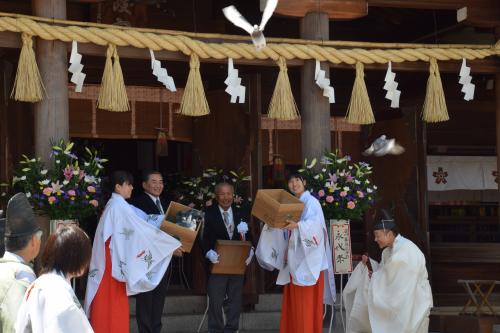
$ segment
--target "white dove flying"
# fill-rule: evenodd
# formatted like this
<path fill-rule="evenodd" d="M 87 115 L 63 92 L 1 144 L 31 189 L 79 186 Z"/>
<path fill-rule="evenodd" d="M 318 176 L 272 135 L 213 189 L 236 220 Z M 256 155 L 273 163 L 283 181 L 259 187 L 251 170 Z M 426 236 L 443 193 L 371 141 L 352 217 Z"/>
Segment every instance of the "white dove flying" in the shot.
<path fill-rule="evenodd" d="M 389 139 L 384 135 L 382 135 L 373 142 L 370 147 L 365 150 L 362 154 L 365 156 L 378 156 L 378 157 L 390 154 L 391 155 L 397 155 L 401 154 L 406 150 L 402 146 L 397 143 L 395 139 Z"/>
<path fill-rule="evenodd" d="M 223 8 L 223 12 L 226 18 L 236 26 L 241 28 L 251 35 L 252 40 L 257 50 L 260 50 L 266 46 L 266 42 L 263 33 L 264 28 L 267 23 L 271 17 L 277 5 L 278 0 L 267 0 L 265 8 L 263 12 L 262 19 L 260 25 L 251 25 L 239 12 L 233 5 Z"/>

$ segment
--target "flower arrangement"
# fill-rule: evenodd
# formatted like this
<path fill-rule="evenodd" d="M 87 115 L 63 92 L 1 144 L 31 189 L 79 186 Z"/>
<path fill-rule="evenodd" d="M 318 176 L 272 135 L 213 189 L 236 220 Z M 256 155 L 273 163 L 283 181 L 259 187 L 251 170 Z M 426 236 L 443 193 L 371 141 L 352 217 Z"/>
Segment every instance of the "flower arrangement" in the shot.
<path fill-rule="evenodd" d="M 348 155 L 342 157 L 338 156 L 338 152 L 332 152 L 324 154 L 320 161 L 320 165 L 315 168 L 318 159 L 314 159 L 309 163 L 305 159 L 304 167 L 298 171 L 303 176 L 307 183 L 307 187 L 316 198 L 320 201 L 326 219 L 339 219 L 360 220 L 365 210 L 369 208 L 374 203 L 377 187 L 371 183 L 369 176 L 372 172 L 372 167 L 367 163 L 363 162 L 355 163 L 351 161 L 351 157 Z"/>
<path fill-rule="evenodd" d="M 217 183 L 224 181 L 234 186 L 234 205 L 244 211 L 250 211 L 252 199 L 248 195 L 248 182 L 252 179 L 242 171 L 233 171 L 225 172 L 224 170 L 215 168 L 210 168 L 203 171 L 201 176 L 196 177 L 192 177 L 183 181 L 181 186 L 178 190 L 178 200 L 182 203 L 196 209 L 203 210 L 215 204 L 215 187 Z"/>
<path fill-rule="evenodd" d="M 15 189 L 24 192 L 31 202 L 35 209 L 46 214 L 53 220 L 62 220 L 66 219 L 81 220 L 96 213 L 100 205 L 101 191 L 101 180 L 100 176 L 103 170 L 103 164 L 108 161 L 99 157 L 96 150 L 85 147 L 83 157 L 79 158 L 73 151 L 74 143 L 62 140 L 52 145 L 51 157 L 53 164 L 51 169 L 47 168 L 40 158 L 30 158 L 24 155 L 19 164 L 19 168 L 15 170 L 12 185 Z"/>

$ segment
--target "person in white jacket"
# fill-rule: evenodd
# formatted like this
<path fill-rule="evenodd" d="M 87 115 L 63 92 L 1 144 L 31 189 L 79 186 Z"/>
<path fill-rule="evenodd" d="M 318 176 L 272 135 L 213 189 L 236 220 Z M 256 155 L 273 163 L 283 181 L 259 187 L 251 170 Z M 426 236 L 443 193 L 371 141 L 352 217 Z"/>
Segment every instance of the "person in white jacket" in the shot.
<path fill-rule="evenodd" d="M 42 258 L 42 275 L 38 278 L 28 287 L 19 310 L 15 326 L 15 333 L 41 333 L 45 332 L 58 333 L 89 333 L 94 332 L 70 284 L 70 279 L 82 276 L 88 268 L 91 256 L 91 243 L 85 232 L 75 225 L 59 227 L 48 239 Z"/>
<path fill-rule="evenodd" d="M 306 182 L 300 174 L 294 173 L 289 176 L 288 183 L 289 190 L 304 203 L 304 209 L 299 221 L 289 220 L 286 228 L 282 229 L 271 228 L 266 225 L 261 234 L 256 254 L 259 264 L 266 269 L 272 269 L 276 268 L 280 270 L 276 283 L 284 286 L 280 328 L 281 333 L 313 333 L 322 332 L 323 312 L 323 304 L 333 304 L 335 297 L 335 286 L 331 254 L 328 236 L 323 213 L 319 201 L 306 190 Z"/>
<path fill-rule="evenodd" d="M 355 269 L 345 287 L 343 296 L 345 303 L 347 318 L 347 333 L 428 333 L 429 314 L 433 305 L 432 294 L 428 278 L 424 255 L 414 243 L 400 235 L 394 220 L 384 211 L 385 217 L 374 226 L 375 241 L 383 250 L 380 264 L 364 255 L 363 260 Z M 369 270 L 371 265 L 373 271 Z"/>

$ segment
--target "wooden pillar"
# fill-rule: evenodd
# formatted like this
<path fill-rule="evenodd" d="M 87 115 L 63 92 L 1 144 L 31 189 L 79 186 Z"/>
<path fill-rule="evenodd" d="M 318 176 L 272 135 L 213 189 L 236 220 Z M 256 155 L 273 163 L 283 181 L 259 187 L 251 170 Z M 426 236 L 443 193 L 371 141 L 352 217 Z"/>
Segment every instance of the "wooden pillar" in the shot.
<path fill-rule="evenodd" d="M 69 115 L 68 92 L 68 70 L 67 45 L 59 41 L 48 41 L 38 38 L 36 41 L 36 58 L 47 95 L 41 102 L 35 104 L 35 153 L 44 161 L 48 161 L 50 149 L 50 140 L 69 139 Z M 66 0 L 32 0 L 33 15 L 58 19 L 66 19 Z"/>
<path fill-rule="evenodd" d="M 496 107 L 496 139 L 497 161 L 497 174 L 500 175 L 500 69 L 497 69 L 497 71 L 495 74 L 495 85 Z M 496 40 L 500 40 L 500 25 L 495 30 L 495 34 Z M 500 180 L 498 183 L 499 188 L 498 199 L 498 205 L 500 208 Z M 500 209 L 498 209 L 499 219 L 500 223 Z"/>
<path fill-rule="evenodd" d="M 330 105 L 327 98 L 322 95 L 322 90 L 314 83 L 315 65 L 315 60 L 308 60 L 304 62 L 301 73 L 301 115 L 302 129 L 301 133 L 302 137 L 302 157 L 310 159 L 315 157 L 318 158 L 326 151 L 331 151 L 330 112 Z M 300 29 L 300 34 L 301 38 L 315 40 L 329 40 L 329 18 L 327 14 L 318 12 L 311 12 L 306 14 L 301 20 Z M 327 78 L 329 76 L 329 67 L 327 63 L 322 63 L 321 68 L 326 71 Z"/>

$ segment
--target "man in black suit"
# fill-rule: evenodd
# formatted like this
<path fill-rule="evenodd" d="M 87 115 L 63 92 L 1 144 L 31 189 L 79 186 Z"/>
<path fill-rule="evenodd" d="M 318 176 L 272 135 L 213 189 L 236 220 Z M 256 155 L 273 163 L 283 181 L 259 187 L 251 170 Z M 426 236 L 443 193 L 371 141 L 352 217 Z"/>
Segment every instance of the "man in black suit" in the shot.
<path fill-rule="evenodd" d="M 213 264 L 217 265 L 219 255 L 215 252 L 216 240 L 244 240 L 251 241 L 250 233 L 246 221 L 248 216 L 243 216 L 240 210 L 233 205 L 233 201 L 234 191 L 233 186 L 227 183 L 218 183 L 215 188 L 215 192 L 217 203 L 206 210 L 202 246 L 206 258 Z M 244 276 L 240 275 L 228 275 L 210 274 L 208 284 L 209 307 L 208 314 L 208 329 L 209 333 L 217 333 L 236 332 L 239 328 L 239 320 L 242 303 L 242 296 L 244 281 Z M 226 323 L 224 326 L 223 316 L 222 314 L 224 302 L 226 302 Z M 246 261 L 247 266 L 251 262 L 254 252 L 253 247 Z"/>
<path fill-rule="evenodd" d="M 161 320 L 164 306 L 167 289 L 167 275 L 166 273 L 157 287 L 151 291 L 142 293 L 136 295 L 136 316 L 138 327 L 140 333 L 160 333 L 162 326 Z M 165 214 L 168 205 L 164 205 L 161 201 L 160 196 L 164 189 L 163 178 L 160 172 L 151 170 L 143 172 L 142 185 L 144 192 L 134 197 L 130 200 L 131 204 L 142 210 L 147 214 Z M 178 250 L 174 255 L 181 255 Z"/>

